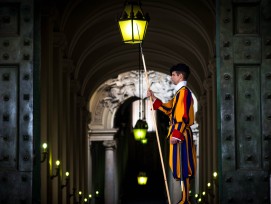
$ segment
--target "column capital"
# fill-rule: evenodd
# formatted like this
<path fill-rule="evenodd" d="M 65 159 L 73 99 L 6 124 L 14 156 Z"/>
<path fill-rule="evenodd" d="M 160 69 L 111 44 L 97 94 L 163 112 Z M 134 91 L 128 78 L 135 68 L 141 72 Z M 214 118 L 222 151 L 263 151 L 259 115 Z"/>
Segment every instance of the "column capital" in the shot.
<path fill-rule="evenodd" d="M 198 101 L 201 106 L 206 106 L 207 102 L 207 98 L 206 95 L 204 95 L 200 96 L 200 97 L 199 101 Z"/>
<path fill-rule="evenodd" d="M 78 80 L 71 80 L 71 91 L 74 93 L 78 93 L 80 90 L 80 84 Z"/>
<path fill-rule="evenodd" d="M 196 116 L 196 118 L 198 123 L 202 122 L 203 113 L 202 112 L 202 108 L 201 108 L 197 111 Z"/>
<path fill-rule="evenodd" d="M 55 46 L 62 47 L 60 48 L 65 49 L 67 45 L 66 37 L 64 33 L 60 32 L 54 32 L 53 34 L 53 38 L 54 42 L 53 40 Z"/>
<path fill-rule="evenodd" d="M 54 32 L 53 36 L 53 40 L 54 46 L 59 48 L 61 52 L 62 56 L 62 58 L 66 58 L 67 56 L 67 42 L 65 34 L 61 32 Z"/>
<path fill-rule="evenodd" d="M 212 82 L 212 78 L 206 78 L 203 83 L 204 88 L 208 91 L 214 87 L 211 86 L 213 86 Z"/>
<path fill-rule="evenodd" d="M 83 97 L 85 96 L 77 96 L 77 106 L 81 108 L 84 108 L 85 107 L 87 103 L 85 98 Z"/>
<path fill-rule="evenodd" d="M 114 137 L 118 130 L 118 129 L 113 128 L 111 129 L 90 129 L 88 132 L 89 136 L 89 140 L 94 141 L 110 141 L 114 140 Z"/>
<path fill-rule="evenodd" d="M 63 72 L 67 74 L 71 74 L 75 69 L 74 62 L 73 64 L 73 60 L 69 59 L 63 59 L 62 64 L 63 62 Z"/>
<path fill-rule="evenodd" d="M 209 69 L 209 71 L 212 73 L 213 77 L 216 73 L 216 59 L 214 58 L 212 59 L 210 59 L 208 65 L 207 65 Z"/>
<path fill-rule="evenodd" d="M 117 144 L 115 140 L 107 140 L 103 142 L 103 144 L 106 148 L 107 149 L 115 149 L 117 146 Z"/>

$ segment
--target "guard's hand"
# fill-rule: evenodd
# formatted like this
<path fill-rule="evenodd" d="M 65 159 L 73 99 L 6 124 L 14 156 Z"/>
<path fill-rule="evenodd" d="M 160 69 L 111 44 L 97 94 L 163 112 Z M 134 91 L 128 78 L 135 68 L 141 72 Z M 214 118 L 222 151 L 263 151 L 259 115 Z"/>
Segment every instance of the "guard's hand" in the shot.
<path fill-rule="evenodd" d="M 179 142 L 180 141 L 175 138 L 170 137 L 172 138 L 170 138 L 170 143 L 173 144 L 175 144 Z"/>
<path fill-rule="evenodd" d="M 185 140 L 185 137 L 184 136 L 179 130 L 175 129 L 172 131 L 172 137 L 177 139 L 181 141 Z"/>
<path fill-rule="evenodd" d="M 153 97 L 154 96 L 153 92 L 149 89 L 147 91 L 147 97 Z"/>
<path fill-rule="evenodd" d="M 147 97 L 151 97 L 153 101 L 156 100 L 156 97 L 155 97 L 153 92 L 149 89 L 148 89 L 147 93 Z"/>

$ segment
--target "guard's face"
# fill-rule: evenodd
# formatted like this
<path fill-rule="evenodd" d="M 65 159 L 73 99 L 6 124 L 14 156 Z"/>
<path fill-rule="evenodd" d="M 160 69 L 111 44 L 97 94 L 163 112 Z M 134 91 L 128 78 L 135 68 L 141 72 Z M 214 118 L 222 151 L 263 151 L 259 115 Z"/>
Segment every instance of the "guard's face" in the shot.
<path fill-rule="evenodd" d="M 174 85 L 176 85 L 183 80 L 183 75 L 181 74 L 177 74 L 176 71 L 173 71 L 171 77 L 171 79 Z"/>

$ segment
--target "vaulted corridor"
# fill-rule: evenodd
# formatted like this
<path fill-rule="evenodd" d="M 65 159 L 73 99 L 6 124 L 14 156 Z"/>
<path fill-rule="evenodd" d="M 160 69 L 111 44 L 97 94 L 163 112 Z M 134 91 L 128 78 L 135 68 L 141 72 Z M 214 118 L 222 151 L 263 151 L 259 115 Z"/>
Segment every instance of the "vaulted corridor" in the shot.
<path fill-rule="evenodd" d="M 168 203 L 155 131 L 149 130 L 146 145 L 135 140 L 133 134 L 133 117 L 138 114 L 133 105 L 140 98 L 147 100 L 145 95 L 147 87 L 145 79 L 140 84 L 138 71 L 143 66 L 138 45 L 124 44 L 122 40 L 117 22 L 124 7 L 124 1 L 73 0 L 0 0 L 0 169 L 0 204 L 30 203 L 67 204 L 83 203 L 102 204 Z M 141 0 L 143 12 L 149 14 L 150 20 L 142 46 L 152 87 L 165 101 L 173 95 L 168 69 L 173 65 L 182 62 L 190 66 L 191 73 L 188 83 L 197 102 L 196 124 L 193 129 L 198 161 L 197 176 L 193 181 L 190 194 L 192 203 L 222 204 L 227 203 L 270 203 L 270 127 L 271 57 L 271 3 L 267 0 L 216 0 L 166 0 Z M 168 142 L 165 137 L 168 126 L 168 119 L 157 111 L 156 119 L 169 189 L 171 196 L 176 194 L 168 164 Z M 148 175 L 147 185 L 137 185 L 137 175 L 143 171 Z M 146 106 L 146 114 L 150 113 L 150 106 Z M 43 142 L 47 144 L 47 148 L 42 147 Z"/>

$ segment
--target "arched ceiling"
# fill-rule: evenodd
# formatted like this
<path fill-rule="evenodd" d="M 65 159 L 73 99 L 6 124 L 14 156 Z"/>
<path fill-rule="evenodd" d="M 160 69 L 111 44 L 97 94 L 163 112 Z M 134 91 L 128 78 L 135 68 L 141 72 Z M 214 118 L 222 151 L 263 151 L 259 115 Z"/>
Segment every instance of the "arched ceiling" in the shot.
<path fill-rule="evenodd" d="M 88 100 L 97 88 L 103 83 L 109 79 L 127 71 L 138 69 L 139 59 L 139 50 L 138 45 L 123 44 L 117 23 L 117 19 L 123 9 L 124 0 L 106 0 L 102 1 L 94 0 L 77 0 L 75 1 L 60 1 L 58 5 L 54 5 L 58 8 L 59 16 L 59 23 L 58 21 L 59 32 L 64 33 L 67 43 L 67 58 L 72 60 L 75 67 L 74 77 L 81 84 L 80 94 Z M 209 75 L 208 64 L 215 58 L 215 9 L 214 0 L 141 0 L 143 11 L 149 13 L 151 19 L 143 46 L 143 50 L 146 62 L 147 69 L 154 70 L 168 74 L 169 67 L 180 62 L 183 62 L 189 65 L 192 73 L 189 82 L 190 86 L 196 95 L 200 95 L 204 93 L 203 82 Z"/>

